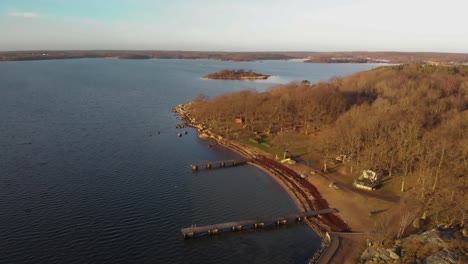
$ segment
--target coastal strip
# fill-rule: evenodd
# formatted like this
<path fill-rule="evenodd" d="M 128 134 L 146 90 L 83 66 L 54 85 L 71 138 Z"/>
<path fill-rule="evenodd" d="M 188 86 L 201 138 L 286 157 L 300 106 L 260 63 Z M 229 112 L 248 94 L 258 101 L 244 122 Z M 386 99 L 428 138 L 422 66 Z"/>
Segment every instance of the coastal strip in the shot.
<path fill-rule="evenodd" d="M 289 195 L 297 206 L 298 210 L 302 212 L 329 209 L 327 201 L 321 196 L 316 187 L 307 181 L 298 180 L 297 173 L 291 169 L 259 153 L 255 149 L 246 146 L 236 141 L 223 138 L 212 131 L 202 124 L 197 123 L 195 119 L 190 116 L 189 107 L 181 104 L 172 110 L 190 126 L 198 130 L 198 133 L 201 138 L 209 138 L 215 140 L 218 144 L 238 153 L 247 159 L 252 160 L 248 163 L 253 165 L 270 175 Z M 334 214 L 329 214 L 308 220 L 308 224 L 322 239 L 327 240 L 326 232 L 339 232 L 348 231 L 350 228 L 341 218 Z"/>

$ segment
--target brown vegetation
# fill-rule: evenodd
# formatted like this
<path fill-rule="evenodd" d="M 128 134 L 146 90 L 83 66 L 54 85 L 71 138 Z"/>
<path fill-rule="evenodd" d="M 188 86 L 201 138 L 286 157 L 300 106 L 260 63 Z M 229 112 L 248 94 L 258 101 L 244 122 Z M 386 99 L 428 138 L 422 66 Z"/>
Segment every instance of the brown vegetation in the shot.
<path fill-rule="evenodd" d="M 307 135 L 318 134 L 322 143 L 320 148 L 324 156 L 333 155 L 346 155 L 351 161 L 348 165 L 350 170 L 372 169 L 387 177 L 403 179 L 401 185 L 402 197 L 405 202 L 420 207 L 420 215 L 427 227 L 464 225 L 466 217 L 468 178 L 468 73 L 468 66 L 445 67 L 414 65 L 384 67 L 343 78 L 337 78 L 325 83 L 310 85 L 307 81 L 274 87 L 264 93 L 249 90 L 225 94 L 211 99 L 201 96 L 190 105 L 191 116 L 208 127 L 217 122 L 233 121 L 237 117 L 242 116 L 245 121 L 243 125 L 246 131 L 267 134 L 285 131 L 289 131 Z M 408 222 L 407 218 L 394 236 L 401 236 Z M 220 133 L 228 137 L 238 137 L 229 133 L 231 127 L 225 127 Z"/>

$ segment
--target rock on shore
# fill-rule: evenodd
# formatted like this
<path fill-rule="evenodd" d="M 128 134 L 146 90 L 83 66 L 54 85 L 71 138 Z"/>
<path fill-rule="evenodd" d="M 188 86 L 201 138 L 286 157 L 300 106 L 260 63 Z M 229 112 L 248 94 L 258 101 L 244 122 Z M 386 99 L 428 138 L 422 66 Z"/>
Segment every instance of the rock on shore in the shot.
<path fill-rule="evenodd" d="M 448 230 L 444 231 L 433 229 L 420 234 L 416 234 L 396 241 L 394 248 L 386 248 L 375 246 L 367 248 L 362 254 L 360 258 L 360 263 L 370 264 L 385 263 L 413 263 L 436 264 L 445 264 L 466 263 L 466 249 L 462 250 L 450 246 L 450 242 L 454 239 L 455 235 L 459 235 L 460 230 Z M 467 238 L 461 238 L 461 243 L 468 243 Z"/>

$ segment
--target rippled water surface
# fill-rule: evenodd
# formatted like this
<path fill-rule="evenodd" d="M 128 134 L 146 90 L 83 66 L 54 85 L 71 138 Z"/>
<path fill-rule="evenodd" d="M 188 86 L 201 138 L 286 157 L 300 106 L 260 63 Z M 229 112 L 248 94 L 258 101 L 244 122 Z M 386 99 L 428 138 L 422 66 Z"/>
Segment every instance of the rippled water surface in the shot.
<path fill-rule="evenodd" d="M 212 96 L 228 91 L 251 88 L 263 91 L 274 84 L 306 79 L 313 82 L 372 68 L 376 65 L 356 64 L 306 64 L 298 62 L 273 61 L 240 63 L 200 60 L 142 60 L 81 59 L 25 62 L 0 62 L 0 263 L 304 263 L 320 246 L 320 238 L 307 227 L 299 225 L 265 231 L 247 231 L 189 240 L 183 240 L 179 229 L 194 224 L 200 225 L 246 219 L 267 217 L 296 212 L 295 204 L 272 179 L 254 167 L 248 166 L 192 173 L 189 164 L 194 162 L 238 158 L 236 154 L 221 148 L 207 148 L 208 142 L 197 138 L 193 130 L 187 129 L 188 134 L 179 139 L 175 127 L 179 120 L 170 112 L 173 106 L 186 102 L 201 93 Z M 225 68 L 244 68 L 272 75 L 271 80 L 246 82 L 204 80 L 199 76 Z"/>

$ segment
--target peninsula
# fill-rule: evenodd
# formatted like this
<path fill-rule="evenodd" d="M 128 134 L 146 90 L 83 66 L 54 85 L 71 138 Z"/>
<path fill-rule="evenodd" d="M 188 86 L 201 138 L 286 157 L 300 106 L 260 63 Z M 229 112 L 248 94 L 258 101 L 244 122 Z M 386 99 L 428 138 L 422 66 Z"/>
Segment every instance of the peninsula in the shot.
<path fill-rule="evenodd" d="M 225 70 L 227 69 L 212 73 L 202 76 L 204 78 L 211 79 L 232 80 L 264 80 L 271 76 L 257 73 L 250 70 L 246 71 L 242 69 L 236 70 Z"/>
<path fill-rule="evenodd" d="M 467 100 L 468 66 L 453 67 L 412 64 L 384 67 L 316 84 L 305 82 L 277 86 L 263 93 L 248 90 L 225 94 L 211 99 L 200 97 L 189 103 L 176 108 L 176 112 L 192 126 L 198 129 L 201 137 L 210 138 L 254 161 L 253 164 L 271 175 L 291 196 L 300 211 L 337 208 L 339 212 L 310 220 L 309 225 L 330 244 L 321 259 L 321 263 L 373 263 L 373 258 L 385 263 L 410 263 L 438 258 L 442 254 L 449 254 L 453 260 L 462 260 L 467 253 L 463 243 L 468 236 L 466 225 L 467 189 L 466 171 L 467 165 Z M 357 178 L 370 169 L 379 175 L 380 183 L 376 190 L 364 191 L 353 186 Z M 426 244 L 427 237 L 435 237 L 432 242 Z"/>

